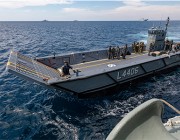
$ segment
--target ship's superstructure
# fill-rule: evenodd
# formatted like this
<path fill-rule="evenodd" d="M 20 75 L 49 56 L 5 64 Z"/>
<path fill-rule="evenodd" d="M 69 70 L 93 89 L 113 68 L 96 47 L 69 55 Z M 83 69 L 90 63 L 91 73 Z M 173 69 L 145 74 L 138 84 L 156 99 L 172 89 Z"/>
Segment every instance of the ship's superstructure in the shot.
<path fill-rule="evenodd" d="M 165 28 L 166 29 L 162 29 L 162 27 L 152 27 L 152 28 L 148 30 L 148 37 L 146 49 L 148 50 L 150 49 L 154 51 L 160 51 L 165 49 L 165 41 L 167 32 L 167 28 L 169 24 L 169 18 L 168 16 L 167 22 Z"/>

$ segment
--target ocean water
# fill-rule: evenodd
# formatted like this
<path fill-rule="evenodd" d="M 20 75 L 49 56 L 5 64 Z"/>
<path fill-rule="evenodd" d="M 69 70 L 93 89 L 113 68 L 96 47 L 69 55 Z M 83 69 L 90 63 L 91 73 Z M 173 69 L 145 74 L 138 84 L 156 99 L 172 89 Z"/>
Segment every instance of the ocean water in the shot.
<path fill-rule="evenodd" d="M 28 82 L 6 71 L 6 65 L 11 48 L 32 57 L 37 57 L 51 55 L 54 53 L 59 54 L 73 52 L 93 50 L 105 48 L 109 45 L 119 45 L 130 44 L 134 41 L 146 41 L 147 35 L 147 30 L 154 25 L 156 26 L 165 25 L 165 22 L 152 21 L 144 22 L 129 22 L 123 21 L 125 22 L 0 22 L 0 140 L 54 140 L 102 140 L 106 138 L 109 133 L 118 122 L 130 111 L 142 103 L 152 98 L 160 98 L 164 99 L 176 107 L 180 109 L 180 68 L 173 69 L 172 71 L 148 78 L 146 80 L 128 88 L 118 92 L 112 96 L 100 97 L 92 99 L 79 99 L 76 97 L 54 89 L 48 89 L 35 83 Z M 167 38 L 180 42 L 180 21 L 171 21 L 168 30 Z M 177 114 L 167 107 L 165 107 L 165 113 L 163 117 L 163 122 Z"/>

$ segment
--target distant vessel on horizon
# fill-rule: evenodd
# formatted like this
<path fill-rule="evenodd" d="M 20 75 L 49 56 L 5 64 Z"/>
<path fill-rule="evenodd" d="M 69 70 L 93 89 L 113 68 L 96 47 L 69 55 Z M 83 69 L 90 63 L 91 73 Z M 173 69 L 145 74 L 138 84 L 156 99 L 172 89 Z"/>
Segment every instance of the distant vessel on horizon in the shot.
<path fill-rule="evenodd" d="M 145 18 L 141 19 L 144 21 L 148 21 L 148 19 L 143 19 Z"/>
<path fill-rule="evenodd" d="M 48 22 L 48 20 L 44 19 L 46 20 L 41 21 L 44 22 Z"/>

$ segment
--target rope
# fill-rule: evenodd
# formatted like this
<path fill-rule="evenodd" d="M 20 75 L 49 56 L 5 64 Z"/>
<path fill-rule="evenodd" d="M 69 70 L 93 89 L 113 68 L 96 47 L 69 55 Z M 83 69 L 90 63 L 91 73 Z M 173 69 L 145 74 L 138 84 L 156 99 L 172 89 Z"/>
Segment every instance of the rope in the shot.
<path fill-rule="evenodd" d="M 173 106 L 169 103 L 166 101 L 162 99 L 159 100 L 161 101 L 168 106 L 177 113 L 180 114 L 180 111 Z"/>

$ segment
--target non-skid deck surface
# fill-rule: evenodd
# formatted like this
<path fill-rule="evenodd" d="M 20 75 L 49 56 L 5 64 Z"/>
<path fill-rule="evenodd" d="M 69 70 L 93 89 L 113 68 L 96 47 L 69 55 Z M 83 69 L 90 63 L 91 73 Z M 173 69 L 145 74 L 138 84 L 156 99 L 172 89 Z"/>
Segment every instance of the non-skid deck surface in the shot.
<path fill-rule="evenodd" d="M 173 53 L 169 54 L 171 55 L 165 54 L 159 56 L 153 57 L 155 56 L 148 56 L 148 54 L 146 51 L 140 54 L 138 54 L 132 53 L 131 55 L 127 55 L 126 58 L 127 59 L 122 59 L 122 56 L 119 60 L 117 59 L 107 59 L 97 60 L 95 61 L 82 63 L 74 65 L 73 66 L 74 69 L 77 69 L 81 71 L 79 74 L 79 77 L 86 77 L 102 73 L 107 72 L 111 72 L 111 71 L 120 69 L 137 65 L 139 64 L 148 62 L 156 60 L 167 57 L 169 58 L 174 55 L 179 54 L 180 52 Z M 71 72 L 72 76 L 71 78 L 78 78 L 74 76 L 73 72 Z"/>
<path fill-rule="evenodd" d="M 20 54 L 20 53 L 12 51 L 10 54 L 9 60 L 7 64 L 8 69 L 12 70 L 13 71 L 22 75 L 30 78 L 41 82 L 46 80 L 47 79 L 56 78 L 60 78 L 58 71 L 43 64 L 38 62 L 35 60 L 31 58 Z"/>
<path fill-rule="evenodd" d="M 112 69 L 121 68 L 123 68 L 125 66 L 133 63 L 137 63 L 142 60 L 151 59 L 155 57 L 150 56 L 145 52 L 141 54 L 136 54 L 132 53 L 131 55 L 127 55 L 126 58 L 127 59 L 122 59 L 122 56 L 119 60 L 115 58 L 116 59 L 106 59 L 98 60 L 90 62 L 80 63 L 81 64 L 72 65 L 74 69 L 77 69 L 81 71 L 80 74 L 81 75 L 88 75 L 86 76 L 93 74 L 94 72 L 94 74 L 99 71 L 99 72 L 108 71 Z"/>

